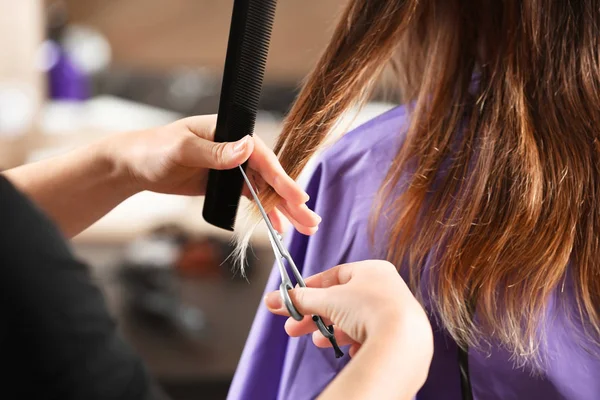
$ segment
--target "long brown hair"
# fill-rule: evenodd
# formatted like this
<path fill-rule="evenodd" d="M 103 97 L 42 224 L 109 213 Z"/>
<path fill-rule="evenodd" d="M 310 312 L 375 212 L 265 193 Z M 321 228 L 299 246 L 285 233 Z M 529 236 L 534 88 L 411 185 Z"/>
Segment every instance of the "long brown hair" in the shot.
<path fill-rule="evenodd" d="M 407 263 L 412 287 L 418 294 L 425 258 L 434 254 L 435 263 L 427 288 L 433 312 L 460 345 L 478 345 L 482 337 L 494 338 L 520 358 L 535 354 L 546 305 L 554 290 L 571 281 L 577 297 L 576 318 L 585 321 L 592 338 L 600 332 L 600 216 L 598 204 L 600 200 L 600 8 L 595 0 L 350 0 L 329 45 L 302 90 L 287 119 L 276 148 L 285 169 L 295 179 L 343 111 L 366 97 L 385 65 L 392 65 L 403 101 L 410 105 L 410 125 L 405 141 L 391 165 L 372 216 L 375 225 L 383 214 L 393 223 L 387 227 L 387 258 L 398 265 Z M 397 196 L 399 180 L 410 162 L 415 165 L 407 186 Z M 262 194 L 266 203 L 272 206 L 278 201 L 273 191 Z M 475 304 L 478 318 L 475 324 L 469 305 Z M 441 173 L 442 162 L 448 163 Z"/>

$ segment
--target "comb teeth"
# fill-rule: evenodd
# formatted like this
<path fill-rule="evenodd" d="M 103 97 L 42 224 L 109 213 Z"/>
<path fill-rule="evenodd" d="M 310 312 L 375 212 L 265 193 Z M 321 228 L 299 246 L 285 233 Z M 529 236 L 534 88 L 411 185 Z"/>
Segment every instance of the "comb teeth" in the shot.
<path fill-rule="evenodd" d="M 219 110 L 219 117 L 215 141 L 230 141 L 239 139 L 244 136 L 253 134 L 268 54 L 270 39 L 276 11 L 276 0 L 235 0 L 224 75 Z"/>
<path fill-rule="evenodd" d="M 262 84 L 262 78 L 264 75 L 268 54 L 268 47 L 275 15 L 275 1 L 255 1 L 249 3 L 246 25 L 245 34 L 242 38 L 241 51 L 238 67 L 238 74 L 234 89 L 235 93 L 234 98 L 236 102 L 244 103 L 253 108 L 258 106 Z"/>
<path fill-rule="evenodd" d="M 233 101 L 235 110 L 240 108 L 249 113 L 248 117 L 250 126 L 239 127 L 234 116 L 232 125 L 248 134 L 253 133 L 266 65 L 273 22 L 275 17 L 276 0 L 249 1 L 246 19 L 245 31 L 242 40 L 237 72 L 233 86 Z M 248 127 L 252 130 L 247 131 Z"/>
<path fill-rule="evenodd" d="M 215 137 L 215 142 L 236 141 L 245 136 L 253 134 L 266 64 L 270 39 L 276 10 L 276 0 L 234 0 L 234 4 L 221 92 Z M 238 169 L 223 171 L 210 170 L 203 212 L 204 219 L 215 226 L 230 230 L 233 228 L 243 186 L 243 179 Z"/>

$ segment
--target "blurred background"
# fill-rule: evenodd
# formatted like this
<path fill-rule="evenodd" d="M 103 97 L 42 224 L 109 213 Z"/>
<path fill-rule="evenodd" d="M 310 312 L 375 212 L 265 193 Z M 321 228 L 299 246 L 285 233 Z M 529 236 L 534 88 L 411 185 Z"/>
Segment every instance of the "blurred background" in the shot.
<path fill-rule="evenodd" d="M 0 0 L 0 168 L 5 169 L 53 156 L 119 131 L 143 129 L 167 123 L 188 115 L 216 113 L 233 0 Z M 209 227 L 201 218 L 202 199 L 140 192 L 72 241 L 75 252 L 92 266 L 94 275 L 106 293 L 111 310 L 119 321 L 124 335 L 143 357 L 152 373 L 173 399 L 224 399 L 274 259 L 263 229 L 255 234 L 247 277 L 235 272 L 227 259 L 230 252 L 230 233 Z M 278 5 L 256 133 L 272 146 L 300 84 L 328 42 L 338 16 L 347 0 L 284 0 Z M 391 107 L 390 103 L 372 102 L 362 109 L 349 112 L 338 128 L 340 134 Z"/>

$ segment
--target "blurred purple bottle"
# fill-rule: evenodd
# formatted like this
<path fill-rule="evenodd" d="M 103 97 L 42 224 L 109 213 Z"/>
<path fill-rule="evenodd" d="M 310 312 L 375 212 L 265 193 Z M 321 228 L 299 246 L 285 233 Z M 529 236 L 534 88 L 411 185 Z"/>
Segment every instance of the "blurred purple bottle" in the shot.
<path fill-rule="evenodd" d="M 51 99 L 58 100 L 62 100 L 81 101 L 89 98 L 90 94 L 90 82 L 86 75 L 70 58 L 66 51 L 57 43 L 53 41 L 49 41 L 48 46 L 48 55 L 54 61 L 48 71 L 48 75 L 49 95 Z"/>
<path fill-rule="evenodd" d="M 90 83 L 89 78 L 80 67 L 79 68 L 61 44 L 64 33 L 68 26 L 68 16 L 67 5 L 62 1 L 57 1 L 49 4 L 46 11 L 47 19 L 47 40 L 44 44 L 43 55 L 43 68 L 47 71 L 48 85 L 48 96 L 54 100 L 64 100 L 79 101 L 84 100 L 90 97 Z"/>

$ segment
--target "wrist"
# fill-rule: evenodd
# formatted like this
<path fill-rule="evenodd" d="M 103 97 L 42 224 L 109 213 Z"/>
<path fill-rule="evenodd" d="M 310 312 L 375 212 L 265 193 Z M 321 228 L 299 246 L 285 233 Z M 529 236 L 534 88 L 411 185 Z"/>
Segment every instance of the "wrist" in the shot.
<path fill-rule="evenodd" d="M 90 146 L 90 148 L 83 150 L 90 153 L 93 160 L 94 168 L 103 181 L 118 193 L 128 197 L 144 190 L 142 186 L 132 175 L 130 165 L 130 159 L 125 154 L 126 143 L 122 143 L 121 135 L 112 135 Z"/>
<path fill-rule="evenodd" d="M 370 345 L 378 351 L 385 365 L 389 368 L 401 372 L 406 378 L 397 389 L 410 398 L 416 393 L 425 382 L 433 355 L 433 334 L 429 320 L 424 310 L 416 300 L 411 299 L 413 304 L 393 314 L 389 313 L 387 324 L 379 325 L 379 336 L 370 336 L 379 338 L 371 341 Z"/>

